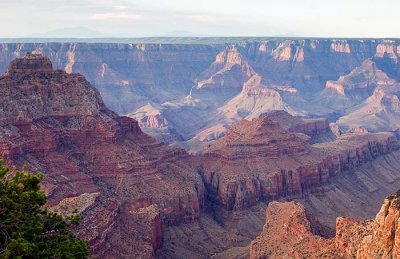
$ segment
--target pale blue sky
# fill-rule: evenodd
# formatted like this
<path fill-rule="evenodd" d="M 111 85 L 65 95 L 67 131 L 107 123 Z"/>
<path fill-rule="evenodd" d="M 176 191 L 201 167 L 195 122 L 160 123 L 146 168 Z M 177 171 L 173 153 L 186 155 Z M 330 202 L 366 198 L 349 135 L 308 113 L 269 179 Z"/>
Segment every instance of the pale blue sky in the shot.
<path fill-rule="evenodd" d="M 12 37 L 27 36 L 62 28 L 82 26 L 102 33 L 108 36 L 136 37 L 165 35 L 173 31 L 189 31 L 199 35 L 222 36 L 265 36 L 288 35 L 324 37 L 400 37 L 400 0 L 199 0 L 193 1 L 187 0 L 62 0 L 0 0 L 0 37 Z"/>

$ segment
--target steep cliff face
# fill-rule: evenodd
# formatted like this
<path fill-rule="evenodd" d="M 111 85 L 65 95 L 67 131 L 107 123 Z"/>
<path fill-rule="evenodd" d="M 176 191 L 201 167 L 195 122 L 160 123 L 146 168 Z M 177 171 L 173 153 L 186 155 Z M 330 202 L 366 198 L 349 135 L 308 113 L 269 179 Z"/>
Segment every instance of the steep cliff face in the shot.
<path fill-rule="evenodd" d="M 251 121 L 243 120 L 237 123 L 228 130 L 225 136 L 218 140 L 209 147 L 204 154 L 205 158 L 201 163 L 200 169 L 209 194 L 214 201 L 227 209 L 241 210 L 255 204 L 261 200 L 270 200 L 285 196 L 301 196 L 304 190 L 328 183 L 330 178 L 356 168 L 360 165 L 372 160 L 397 148 L 396 137 L 391 133 L 344 135 L 332 142 L 327 142 L 313 145 L 305 144 L 310 138 L 301 133 L 294 133 L 284 129 L 276 122 L 269 119 L 267 114 Z"/>
<path fill-rule="evenodd" d="M 190 94 L 193 98 L 198 98 L 202 99 L 206 102 L 219 106 L 227 100 L 233 97 L 240 92 L 244 83 L 256 73 L 248 63 L 244 56 L 242 56 L 237 47 L 233 45 L 225 47 L 227 48 L 218 54 L 215 61 L 211 64 L 209 68 L 200 75 L 196 85 L 192 90 Z"/>
<path fill-rule="evenodd" d="M 267 42 L 263 43 L 254 42 L 246 46 L 246 55 L 254 69 L 263 76 L 278 85 L 289 85 L 294 87 L 303 93 L 309 93 L 322 90 L 326 82 L 336 75 L 340 75 L 348 73 L 355 67 L 359 65 L 366 59 L 374 56 L 378 42 L 370 41 L 346 40 L 305 39 L 303 40 L 288 40 Z"/>
<path fill-rule="evenodd" d="M 250 258 L 336 258 L 400 258 L 400 243 L 398 222 L 400 217 L 399 198 L 397 193 L 386 198 L 381 209 L 374 220 L 360 222 L 347 218 L 338 218 L 336 222 L 336 236 L 330 239 L 326 239 L 316 235 L 315 230 L 306 211 L 302 205 L 294 202 L 279 203 L 275 202 L 270 203 L 266 212 L 267 220 L 261 235 L 256 238 L 251 244 L 250 249 Z"/>
<path fill-rule="evenodd" d="M 238 49 L 234 46 L 228 46 L 227 48 L 216 56 L 216 60 L 211 64 L 210 68 L 203 72 L 202 78 L 203 77 L 207 78 L 204 80 L 200 80 L 197 84 L 197 89 L 208 88 L 219 88 L 224 87 L 233 88 L 237 88 L 241 89 L 244 82 L 248 80 L 251 76 L 255 75 L 255 72 L 242 55 L 240 54 Z"/>
<path fill-rule="evenodd" d="M 400 209 L 400 202 L 399 193 L 396 193 L 385 200 L 383 205 L 376 217 L 372 225 L 372 233 L 371 233 L 363 239 L 357 250 L 356 254 L 358 258 L 372 258 L 376 257 L 385 258 L 400 258 L 400 231 L 399 227 Z"/>
<path fill-rule="evenodd" d="M 204 191 L 203 183 L 197 173 L 179 160 L 188 156 L 183 150 L 170 148 L 145 134 L 141 131 L 136 121 L 127 117 L 120 117 L 105 106 L 98 92 L 79 74 L 68 74 L 61 70 L 53 70 L 50 60 L 38 54 L 27 54 L 24 58 L 13 61 L 5 75 L 0 78 L 0 153 L 9 164 L 19 167 L 26 166 L 29 170 L 45 172 L 43 187 L 49 197 L 49 206 L 63 207 L 63 204 L 73 204 L 82 212 L 82 225 L 76 231 L 90 242 L 93 256 L 100 257 L 129 256 L 136 240 L 142 240 L 153 248 L 159 248 L 161 239 L 160 222 L 167 224 L 198 218 L 203 203 Z M 128 239 L 118 236 L 122 232 L 133 238 Z M 133 227 L 125 228 L 126 224 Z M 150 255 L 154 252 L 150 249 Z"/>
<path fill-rule="evenodd" d="M 342 253 L 335 251 L 335 244 L 334 240 L 326 240 L 315 235 L 316 230 L 310 221 L 305 209 L 301 204 L 294 202 L 278 203 L 280 202 L 271 202 L 266 211 L 266 222 L 263 228 L 261 235 L 256 238 L 250 245 L 250 259 L 261 258 L 324 258 L 342 258 Z M 308 253 L 308 248 L 314 253 Z"/>

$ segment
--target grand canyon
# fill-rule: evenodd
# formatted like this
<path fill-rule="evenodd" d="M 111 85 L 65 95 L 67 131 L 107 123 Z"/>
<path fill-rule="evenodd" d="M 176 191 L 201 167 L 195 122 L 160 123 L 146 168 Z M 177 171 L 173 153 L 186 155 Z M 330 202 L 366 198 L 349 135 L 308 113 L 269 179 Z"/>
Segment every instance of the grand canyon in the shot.
<path fill-rule="evenodd" d="M 264 38 L 206 38 L 195 40 L 187 38 L 154 38 L 95 42 L 55 41 L 3 41 L 0 46 L 0 155 L 8 166 L 45 174 L 41 187 L 49 198 L 47 206 L 50 210 L 68 216 L 77 208 L 81 218 L 80 224 L 72 227 L 73 234 L 88 242 L 92 258 L 400 258 L 400 141 L 400 39 Z"/>

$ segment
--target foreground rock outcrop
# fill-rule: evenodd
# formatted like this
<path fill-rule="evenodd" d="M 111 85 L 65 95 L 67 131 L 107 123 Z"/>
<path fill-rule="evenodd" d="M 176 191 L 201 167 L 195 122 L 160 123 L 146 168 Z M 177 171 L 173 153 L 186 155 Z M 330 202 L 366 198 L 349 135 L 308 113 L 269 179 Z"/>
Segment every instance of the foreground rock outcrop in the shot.
<path fill-rule="evenodd" d="M 170 148 L 145 134 L 141 131 L 136 121 L 127 117 L 120 117 L 105 106 L 98 92 L 79 74 L 69 74 L 61 70 L 53 70 L 49 59 L 37 54 L 28 54 L 23 58 L 14 60 L 5 75 L 0 78 L 0 154 L 9 165 L 26 168 L 33 171 L 41 171 L 46 175 L 42 185 L 49 198 L 49 206 L 61 210 L 67 206 L 73 206 L 81 212 L 82 222 L 76 232 L 90 243 L 92 256 L 101 258 L 130 257 L 141 251 L 135 248 L 143 246 L 145 255 L 139 258 L 151 257 L 154 249 L 160 247 L 162 238 L 161 225 L 197 219 L 204 201 L 204 188 L 201 179 L 195 171 L 180 161 L 188 155 L 183 150 Z"/>
<path fill-rule="evenodd" d="M 261 258 L 347 258 L 400 258 L 400 241 L 399 234 L 400 232 L 398 222 L 400 219 L 400 202 L 399 191 L 385 199 L 384 203 L 374 220 L 369 220 L 360 222 L 349 218 L 338 218 L 336 222 L 336 237 L 328 239 L 318 236 L 318 230 L 315 223 L 302 205 L 295 202 L 271 202 L 266 211 L 266 222 L 262 234 L 255 239 L 251 244 L 250 249 L 250 259 Z"/>

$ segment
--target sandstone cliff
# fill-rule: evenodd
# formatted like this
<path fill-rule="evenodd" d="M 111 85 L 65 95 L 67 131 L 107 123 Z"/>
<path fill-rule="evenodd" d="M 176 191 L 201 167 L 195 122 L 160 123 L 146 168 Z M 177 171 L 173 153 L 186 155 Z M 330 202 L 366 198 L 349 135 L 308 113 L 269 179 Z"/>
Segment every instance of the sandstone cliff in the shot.
<path fill-rule="evenodd" d="M 310 222 L 310 217 L 302 205 L 294 202 L 278 203 L 280 202 L 271 202 L 268 207 L 266 213 L 266 222 L 262 234 L 255 239 L 251 244 L 250 249 L 250 258 L 347 258 L 400 258 L 400 248 L 399 229 L 398 222 L 400 217 L 399 194 L 397 193 L 386 198 L 382 207 L 374 220 L 360 222 L 347 218 L 338 218 L 336 222 L 336 237 L 329 239 L 318 237 L 314 222 Z"/>

